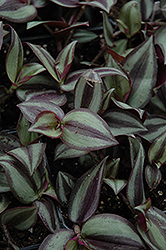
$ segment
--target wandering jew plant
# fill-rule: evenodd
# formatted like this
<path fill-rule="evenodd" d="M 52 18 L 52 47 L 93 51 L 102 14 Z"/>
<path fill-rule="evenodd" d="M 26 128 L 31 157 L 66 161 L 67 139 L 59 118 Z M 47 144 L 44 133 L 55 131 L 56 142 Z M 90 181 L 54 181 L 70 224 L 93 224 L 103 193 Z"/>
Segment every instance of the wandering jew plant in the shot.
<path fill-rule="evenodd" d="M 40 222 L 47 232 L 46 237 L 39 242 L 39 250 L 107 250 L 111 249 L 134 250 L 145 249 L 164 250 L 166 243 L 166 203 L 164 198 L 158 202 L 156 192 L 166 192 L 166 98 L 166 33 L 165 18 L 166 0 L 160 1 L 160 16 L 158 17 L 153 6 L 157 6 L 153 0 L 145 1 L 125 1 L 116 17 L 112 20 L 112 13 L 118 5 L 116 0 L 97 1 L 59 0 L 12 0 L 0 1 L 0 46 L 5 72 L 1 75 L 0 96 L 1 111 L 13 97 L 18 100 L 14 103 L 20 114 L 16 127 L 15 136 L 1 132 L 0 137 L 0 225 L 6 239 L 5 243 L 11 249 L 20 249 L 11 236 L 11 229 L 20 231 L 31 230 Z M 45 43 L 38 40 L 34 44 L 32 39 L 25 39 L 18 27 L 23 27 L 26 34 L 46 29 L 55 45 L 54 50 L 46 49 Z M 97 46 L 96 53 L 92 60 L 84 60 L 78 55 L 86 48 L 91 53 L 91 43 Z M 55 7 L 54 20 L 43 20 L 37 13 L 45 12 Z M 93 18 L 95 13 L 99 14 L 102 21 L 100 28 Z M 92 20 L 96 24 L 91 27 Z"/>

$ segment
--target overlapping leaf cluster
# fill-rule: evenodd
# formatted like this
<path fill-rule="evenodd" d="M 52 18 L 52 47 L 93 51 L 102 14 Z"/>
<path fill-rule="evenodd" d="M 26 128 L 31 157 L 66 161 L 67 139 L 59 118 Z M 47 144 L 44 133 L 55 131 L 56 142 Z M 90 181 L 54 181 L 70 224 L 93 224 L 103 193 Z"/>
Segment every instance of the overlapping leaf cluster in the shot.
<path fill-rule="evenodd" d="M 17 126 L 17 140 L 2 136 L 0 148 L 4 150 L 0 157 L 0 221 L 10 246 L 14 249 L 19 249 L 10 239 L 8 228 L 13 227 L 19 230 L 26 230 L 34 226 L 39 216 L 50 233 L 40 245 L 39 250 L 80 250 L 93 249 L 97 250 L 112 249 L 145 249 L 164 250 L 166 243 L 166 216 L 160 209 L 156 208 L 150 198 L 149 193 L 156 189 L 162 180 L 162 175 L 166 162 L 166 70 L 166 51 L 165 0 L 160 1 L 161 20 L 155 20 L 154 1 L 130 1 L 123 5 L 115 23 L 110 18 L 111 9 L 116 7 L 116 1 L 79 1 L 51 0 L 52 4 L 60 6 L 62 14 L 64 9 L 69 11 L 70 18 L 67 23 L 62 15 L 60 21 L 39 21 L 35 19 L 38 8 L 43 8 L 51 3 L 46 0 L 15 0 L 13 1 L 5 0 L 0 2 L 0 16 L 6 21 L 0 22 L 0 47 L 8 46 L 5 63 L 7 79 L 12 85 L 8 90 L 5 85 L 1 85 L 2 94 L 0 101 L 2 103 L 15 93 L 19 100 L 20 117 Z M 56 173 L 57 177 L 54 183 L 50 182 L 51 176 L 45 152 L 47 145 L 43 141 L 43 137 L 49 137 L 57 141 L 54 158 L 55 165 L 58 160 L 77 158 L 80 167 L 88 166 L 87 171 L 78 179 L 66 172 L 60 171 Z M 11 23 L 27 23 L 27 29 L 31 29 L 45 25 L 57 40 L 57 54 L 55 58 L 44 48 L 28 41 L 23 43 Z M 96 58 L 91 62 L 80 62 L 76 69 L 75 64 L 76 51 L 79 45 L 85 43 L 88 47 L 89 41 L 103 39 L 105 49 L 101 48 L 102 62 Z M 118 197 L 126 206 L 130 215 L 122 216 L 113 212 L 99 213 L 100 195 L 103 187 L 107 187 L 107 195 Z M 86 29 L 74 29 L 90 25 L 87 20 L 79 22 L 79 17 L 85 13 L 87 9 L 102 11 L 103 26 L 103 33 L 99 36 L 95 33 Z M 69 229 L 65 223 L 61 223 L 59 211 L 64 207 L 68 212 L 68 218 L 73 224 L 73 228 Z M 32 51 L 33 61 L 24 62 L 25 47 Z M 16 198 L 19 205 L 14 208 L 10 202 L 11 195 Z M 10 143 L 5 149 L 7 139 Z M 122 176 L 127 171 L 128 175 Z"/>

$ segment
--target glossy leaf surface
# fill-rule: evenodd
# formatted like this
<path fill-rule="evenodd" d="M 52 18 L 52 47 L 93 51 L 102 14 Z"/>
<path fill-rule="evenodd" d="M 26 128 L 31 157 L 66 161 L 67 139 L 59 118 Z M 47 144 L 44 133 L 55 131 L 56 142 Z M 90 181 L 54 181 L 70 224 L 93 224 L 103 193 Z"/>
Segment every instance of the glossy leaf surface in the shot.
<path fill-rule="evenodd" d="M 37 215 L 38 209 L 34 206 L 32 207 L 18 207 L 13 209 L 7 210 L 2 214 L 1 219 L 1 223 L 5 224 L 6 225 L 11 226 L 19 230 L 26 230 L 30 228 L 35 224 L 37 219 Z"/>
<path fill-rule="evenodd" d="M 133 107 L 142 108 L 147 104 L 152 96 L 153 92 L 153 88 L 155 87 L 157 74 L 157 63 L 155 55 L 155 52 L 153 44 L 153 37 L 151 36 L 150 38 L 137 47 L 126 57 L 122 63 L 124 67 L 129 73 L 129 75 L 131 79 L 132 84 L 131 91 L 128 98 L 127 103 Z"/>
<path fill-rule="evenodd" d="M 99 202 L 101 187 L 104 175 L 106 161 L 106 157 L 104 160 L 100 162 L 97 166 L 95 166 L 88 171 L 82 176 L 79 179 L 76 183 L 72 191 L 70 196 L 69 203 L 68 211 L 70 220 L 76 223 L 81 223 L 85 221 L 90 217 L 91 217 L 96 210 Z"/>
<path fill-rule="evenodd" d="M 66 114 L 66 115 L 63 120 L 64 128 L 64 132 L 61 138 L 64 143 L 68 146 L 70 147 L 78 150 L 89 151 L 100 149 L 112 146 L 119 144 L 113 136 L 109 127 L 103 119 L 91 110 L 80 108 L 82 109 L 77 109 L 73 110 Z"/>
<path fill-rule="evenodd" d="M 126 250 L 128 249 L 132 250 L 133 249 L 137 249 L 137 250 L 144 246 L 144 244 L 141 239 L 138 235 L 136 230 L 132 224 L 127 220 L 122 217 L 119 216 L 114 214 L 99 214 L 101 215 L 96 215 L 90 218 L 83 226 L 81 232 L 81 236 L 85 238 L 89 245 L 98 250 L 102 250 L 106 249 L 110 250 L 114 248 Z"/>

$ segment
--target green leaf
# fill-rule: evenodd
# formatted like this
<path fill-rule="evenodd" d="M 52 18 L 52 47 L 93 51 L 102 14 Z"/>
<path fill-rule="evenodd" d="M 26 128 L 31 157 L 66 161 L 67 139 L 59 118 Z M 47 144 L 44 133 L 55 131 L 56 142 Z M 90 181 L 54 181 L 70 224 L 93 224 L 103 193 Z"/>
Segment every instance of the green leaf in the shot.
<path fill-rule="evenodd" d="M 127 110 L 116 109 L 112 109 L 105 113 L 104 112 L 103 118 L 108 124 L 114 136 L 123 135 L 127 135 L 136 134 L 142 131 L 146 131 L 147 130 L 145 127 L 138 118 L 138 117 L 134 115 L 134 114 Z"/>
<path fill-rule="evenodd" d="M 120 158 L 116 158 L 118 159 L 114 159 L 107 163 L 106 165 L 104 178 L 109 178 L 107 179 L 112 178 L 116 178 L 116 177 L 118 173 L 119 168 Z"/>
<path fill-rule="evenodd" d="M 30 43 L 26 43 L 32 50 L 35 54 L 37 57 L 42 63 L 54 79 L 59 82 L 59 79 L 55 71 L 54 65 L 55 67 L 55 62 L 54 58 L 44 49 L 41 47 L 37 45 L 34 45 Z"/>
<path fill-rule="evenodd" d="M 99 8 L 108 13 L 110 12 L 110 10 L 113 6 L 114 5 L 116 4 L 117 0 L 108 0 L 102 1 L 104 0 L 99 0 L 95 1 L 97 0 L 93 0 L 89 2 L 79 2 L 79 4 L 87 5 L 90 6 Z"/>
<path fill-rule="evenodd" d="M 104 37 L 108 46 L 111 47 L 113 47 L 113 41 L 112 43 L 113 35 L 113 28 L 109 20 L 108 15 L 106 12 L 102 12 L 103 18 L 103 25 Z"/>
<path fill-rule="evenodd" d="M 15 83 L 18 75 L 23 64 L 23 49 L 21 41 L 18 36 L 14 29 L 12 27 L 11 29 L 11 43 L 7 54 L 6 61 L 6 71 L 8 76 L 10 80 L 13 84 Z M 14 60 L 14 64 L 13 62 Z"/>
<path fill-rule="evenodd" d="M 97 35 L 93 32 L 81 29 L 77 29 L 74 33 L 72 37 L 73 39 L 78 41 L 78 43 L 87 43 L 92 41 L 98 37 L 98 35 Z"/>
<path fill-rule="evenodd" d="M 166 46 L 165 42 L 166 36 L 166 27 L 164 26 L 163 26 L 159 28 L 155 35 L 155 44 L 158 44 L 162 50 L 162 51 L 164 55 L 164 64 L 166 64 Z"/>
<path fill-rule="evenodd" d="M 42 111 L 44 112 L 40 112 L 36 117 L 30 128 L 28 130 L 29 132 L 33 132 L 40 133 L 49 137 L 54 138 L 58 138 L 62 136 L 63 132 L 63 127 L 59 119 L 56 115 L 56 114 L 50 111 Z"/>
<path fill-rule="evenodd" d="M 144 149 L 141 143 L 139 143 L 139 149 L 137 153 L 137 155 L 135 159 L 134 164 L 132 167 L 132 170 L 129 179 L 127 187 L 127 196 L 131 206 L 134 207 L 139 205 L 145 202 L 146 200 L 145 196 L 143 178 L 144 164 L 145 154 Z M 131 146 L 132 148 L 132 145 Z"/>
<path fill-rule="evenodd" d="M 129 53 L 122 63 L 126 71 L 128 71 L 132 82 L 131 91 L 127 100 L 127 103 L 133 107 L 142 108 L 148 103 L 151 98 L 153 94 L 153 88 L 155 87 L 157 74 L 157 64 L 155 52 L 153 42 L 153 38 L 152 36 L 144 42 Z"/>
<path fill-rule="evenodd" d="M 138 2 L 138 6 L 140 10 L 142 18 L 142 21 L 147 21 L 151 15 L 153 11 L 154 5 L 154 0 L 135 0 Z"/>
<path fill-rule="evenodd" d="M 32 5 L 25 5 L 25 3 L 21 3 L 21 1 L 12 1 L 11 3 L 11 0 L 4 0 L 0 2 L 0 17 L 1 17 L 11 22 L 18 23 L 22 23 L 27 22 L 35 18 L 37 14 L 36 8 Z"/>
<path fill-rule="evenodd" d="M 152 144 L 149 149 L 148 154 L 149 161 L 152 166 L 154 164 L 158 169 L 163 165 L 166 163 L 166 132 L 164 133 L 157 138 Z"/>
<path fill-rule="evenodd" d="M 9 204 L 10 204 L 9 197 L 5 194 L 0 194 L 0 214 L 4 211 L 5 211 Z"/>
<path fill-rule="evenodd" d="M 59 222 L 55 206 L 52 200 L 48 198 L 43 198 L 43 199 L 35 201 L 34 203 L 38 209 L 38 214 L 40 217 L 42 221 L 49 231 L 53 233 L 55 232 L 55 230 L 60 228 Z"/>
<path fill-rule="evenodd" d="M 31 176 L 32 176 L 37 168 L 41 162 L 45 151 L 46 145 L 47 144 L 41 143 L 35 143 L 37 144 L 32 144 L 25 147 L 21 147 L 7 152 L 8 154 L 14 157 L 18 160 L 24 165 Z"/>
<path fill-rule="evenodd" d="M 25 172 L 26 168 L 21 165 L 17 160 L 12 157 L 8 155 L 3 155 L 5 156 L 0 156 L 0 164 L 5 170 L 7 180 L 11 190 L 15 197 L 21 202 L 27 204 L 25 203 L 30 203 L 37 199 L 39 196 L 37 193 L 37 188 L 35 184 L 34 185 L 35 178 L 37 182 L 37 176 L 31 177 Z"/>
<path fill-rule="evenodd" d="M 101 187 L 104 175 L 106 161 L 107 157 L 105 159 L 100 162 L 97 166 L 95 166 L 88 171 L 82 176 L 79 178 L 74 187 L 72 190 L 69 201 L 68 212 L 70 220 L 74 222 L 75 223 L 81 223 L 85 221 L 90 217 L 93 215 L 97 208 L 99 202 Z"/>
<path fill-rule="evenodd" d="M 10 133 L 11 134 L 2 132 L 0 134 L 0 155 L 4 155 L 5 152 L 6 154 L 6 152 L 18 147 L 20 147 L 20 144 L 17 137 Z"/>
<path fill-rule="evenodd" d="M 145 176 L 146 182 L 151 190 L 156 189 L 158 185 L 159 185 L 162 178 L 162 174 L 160 170 L 160 168 L 159 170 L 156 166 L 150 165 L 148 164 L 145 169 Z"/>
<path fill-rule="evenodd" d="M 32 132 L 28 132 L 28 130 L 31 124 L 30 123 L 21 113 L 17 126 L 17 133 L 19 137 L 20 142 L 22 146 L 26 146 L 32 142 L 38 139 L 39 139 L 39 135 L 36 133 Z"/>
<path fill-rule="evenodd" d="M 135 228 L 129 221 L 124 218 L 114 214 L 106 214 L 108 213 L 104 214 L 95 215 L 88 220 L 83 226 L 81 231 L 81 235 L 93 249 L 98 250 L 105 250 L 103 249 L 111 250 L 115 248 L 115 249 L 120 247 L 121 249 L 138 250 L 142 247 L 145 247 L 140 237 L 139 237 Z"/>
<path fill-rule="evenodd" d="M 0 192 L 2 192 L 2 193 L 11 191 L 9 185 L 7 181 L 6 176 L 4 171 L 0 171 Z"/>
<path fill-rule="evenodd" d="M 88 153 L 89 152 L 74 149 L 69 147 L 62 143 L 60 143 L 60 145 L 59 143 L 55 149 L 54 156 L 54 161 L 59 159 L 74 158 L 79 157 Z"/>
<path fill-rule="evenodd" d="M 99 149 L 110 147 L 119 144 L 113 136 L 109 127 L 105 121 L 102 118 L 92 111 L 88 109 L 84 109 L 82 108 L 80 109 L 75 109 L 66 114 L 66 115 L 63 120 L 64 128 L 64 132 L 62 136 L 61 137 L 62 141 L 68 146 L 75 149 L 79 150 L 88 151 L 93 151 Z"/>
<path fill-rule="evenodd" d="M 26 230 L 34 226 L 35 222 L 36 224 L 38 209 L 34 206 L 32 207 L 19 207 L 11 209 L 8 210 L 4 212 L 1 216 L 1 223 L 5 224 L 3 225 L 11 226 L 19 230 Z"/>
<path fill-rule="evenodd" d="M 57 57 L 55 61 L 55 69 L 57 73 L 59 80 L 59 82 L 62 82 L 66 76 L 71 66 L 72 62 L 74 58 L 75 47 L 77 42 L 78 41 L 74 41 L 69 44 L 62 50 L 61 51 Z"/>
<path fill-rule="evenodd" d="M 69 240 L 74 236 L 74 232 L 71 231 L 71 230 L 61 229 L 57 229 L 54 234 L 51 234 L 46 237 L 40 246 L 39 249 L 40 250 L 44 249 L 45 250 L 64 250 L 64 247 Z"/>
<path fill-rule="evenodd" d="M 120 11 L 120 13 L 117 20 L 116 21 L 118 22 L 120 30 L 125 33 L 128 38 L 129 38 L 138 32 L 141 27 L 141 17 L 140 12 L 139 10 L 137 1 L 129 1 L 128 3 L 124 4 Z"/>
<path fill-rule="evenodd" d="M 96 72 L 91 69 L 82 74 L 75 87 L 74 96 L 74 107 L 77 108 L 87 108 L 97 113 L 100 109 L 102 102 L 103 98 L 104 88 L 101 77 Z"/>
<path fill-rule="evenodd" d="M 126 186 L 127 182 L 126 180 L 115 179 L 111 179 L 105 178 L 104 181 L 108 186 L 112 188 L 116 196 L 117 195 L 118 195 L 119 192 Z"/>

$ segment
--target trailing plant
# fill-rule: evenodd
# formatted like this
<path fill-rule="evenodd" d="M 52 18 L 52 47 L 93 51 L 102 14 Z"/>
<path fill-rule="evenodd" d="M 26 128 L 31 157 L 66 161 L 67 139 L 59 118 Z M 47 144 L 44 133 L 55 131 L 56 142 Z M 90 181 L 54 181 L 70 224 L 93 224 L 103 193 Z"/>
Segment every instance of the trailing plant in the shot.
<path fill-rule="evenodd" d="M 8 83 L 0 86 L 1 92 L 0 100 L 1 106 L 15 95 L 17 99 L 17 107 L 20 111 L 20 115 L 17 125 L 15 137 L 4 134 L 0 135 L 0 222 L 10 249 L 20 249 L 13 241 L 10 234 L 10 228 L 13 227 L 18 230 L 29 230 L 40 220 L 50 233 L 40 244 L 39 250 L 73 250 L 80 250 L 91 249 L 97 250 L 112 249 L 143 249 L 164 250 L 166 242 L 166 216 L 162 210 L 160 204 L 156 204 L 152 194 L 164 181 L 166 177 L 165 167 L 166 161 L 166 111 L 165 98 L 166 88 L 165 59 L 166 55 L 165 44 L 165 1 L 160 1 L 161 20 L 157 20 L 153 9 L 154 1 L 129 1 L 122 6 L 116 20 L 111 20 L 111 10 L 116 7 L 116 1 L 58 1 L 35 0 L 31 1 L 11 1 L 6 0 L 0 3 L 0 15 L 3 19 L 0 23 L 0 44 L 1 52 L 7 50 L 4 62 Z M 54 55 L 42 46 L 28 41 L 23 42 L 14 26 L 15 23 L 27 23 L 27 31 L 45 27 L 56 41 L 56 51 Z M 88 46 L 91 42 L 100 43 L 101 49 L 94 59 L 90 61 L 78 61 L 77 54 L 81 46 Z M 37 14 L 38 8 L 44 9 L 49 6 L 56 6 L 61 14 L 60 20 L 42 20 Z M 101 11 L 102 27 L 102 34 L 98 34 L 88 28 L 92 20 L 87 20 L 88 12 L 92 16 L 94 11 Z M 79 174 L 69 168 L 57 170 L 59 162 L 75 162 L 79 165 Z M 103 192 L 111 204 L 116 198 L 116 207 L 103 205 Z M 52 162 L 47 160 L 49 156 L 49 150 L 54 152 L 54 158 Z M 67 219 L 63 218 L 63 211 L 67 211 Z M 121 210 L 117 210 L 120 203 Z M 26 54 L 31 55 L 25 59 Z"/>

